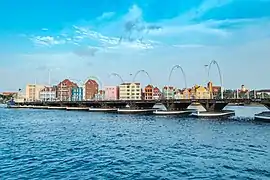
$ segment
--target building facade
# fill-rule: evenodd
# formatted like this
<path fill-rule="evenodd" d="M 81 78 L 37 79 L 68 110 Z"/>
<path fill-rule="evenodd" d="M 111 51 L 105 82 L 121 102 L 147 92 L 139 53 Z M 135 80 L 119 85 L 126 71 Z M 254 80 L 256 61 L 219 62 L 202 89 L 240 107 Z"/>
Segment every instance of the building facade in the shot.
<path fill-rule="evenodd" d="M 94 99 L 97 100 L 104 100 L 105 98 L 105 91 L 103 90 L 99 90 L 97 94 L 96 93 Z"/>
<path fill-rule="evenodd" d="M 56 101 L 56 93 L 57 87 L 55 86 L 53 87 L 46 87 L 42 89 L 39 93 L 39 99 L 42 101 Z"/>
<path fill-rule="evenodd" d="M 72 88 L 71 97 L 71 101 L 82 101 L 83 99 L 84 94 L 83 87 L 74 87 Z"/>
<path fill-rule="evenodd" d="M 122 83 L 121 85 L 120 83 L 119 90 L 119 99 L 122 100 L 138 100 L 142 99 L 142 95 L 141 84 L 139 83 Z"/>
<path fill-rule="evenodd" d="M 166 99 L 174 99 L 175 92 L 175 88 L 171 86 L 165 86 L 162 91 L 163 97 Z"/>
<path fill-rule="evenodd" d="M 41 100 L 39 98 L 39 92 L 43 89 L 44 89 L 45 86 L 43 85 L 32 84 L 28 84 L 26 87 L 26 91 L 25 96 L 26 101 L 37 101 Z"/>
<path fill-rule="evenodd" d="M 103 99 L 110 100 L 115 100 L 119 99 L 119 87 L 117 86 L 106 86 L 105 89 L 105 98 Z"/>
<path fill-rule="evenodd" d="M 144 99 L 147 100 L 152 100 L 153 98 L 153 89 L 154 89 L 152 85 L 147 85 L 144 90 Z"/>
<path fill-rule="evenodd" d="M 72 88 L 76 88 L 78 87 L 76 83 L 73 82 L 68 79 L 66 79 L 64 80 L 57 85 L 57 99 L 61 101 L 70 101 L 72 96 Z"/>
<path fill-rule="evenodd" d="M 193 87 L 193 89 L 195 92 L 195 99 L 209 99 L 211 98 L 210 93 L 207 89 L 208 88 L 206 88 L 202 86 L 197 86 L 197 85 Z"/>
<path fill-rule="evenodd" d="M 84 85 L 84 99 L 87 100 L 91 100 L 95 98 L 96 94 L 98 94 L 98 89 L 99 87 L 98 83 L 94 80 L 90 79 L 86 81 Z"/>
<path fill-rule="evenodd" d="M 158 87 L 154 87 L 156 88 L 153 88 L 153 99 L 158 100 L 162 98 L 162 94 L 159 88 Z"/>

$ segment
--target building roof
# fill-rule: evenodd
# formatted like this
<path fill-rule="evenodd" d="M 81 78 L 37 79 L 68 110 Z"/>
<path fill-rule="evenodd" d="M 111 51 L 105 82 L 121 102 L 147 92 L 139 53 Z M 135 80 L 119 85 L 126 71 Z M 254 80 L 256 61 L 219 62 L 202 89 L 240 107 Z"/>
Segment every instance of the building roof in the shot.
<path fill-rule="evenodd" d="M 77 84 L 73 82 L 68 79 L 66 79 L 64 80 L 57 85 L 60 86 L 62 85 L 60 84 L 66 84 L 68 86 L 77 86 L 75 87 L 79 86 Z"/>
<path fill-rule="evenodd" d="M 172 90 L 175 88 L 172 86 L 164 86 L 163 89 L 168 90 L 166 89 Z"/>
<path fill-rule="evenodd" d="M 55 86 L 53 87 L 46 87 L 41 90 L 41 92 L 50 91 L 56 91 L 56 87 Z"/>
<path fill-rule="evenodd" d="M 19 93 L 17 92 L 2 92 L 1 94 L 5 96 L 14 95 Z"/>
<path fill-rule="evenodd" d="M 146 86 L 145 89 L 153 89 L 153 86 L 149 84 L 149 85 Z"/>
<path fill-rule="evenodd" d="M 126 82 L 119 85 L 129 85 L 133 84 L 140 85 L 140 83 L 136 82 L 134 83 L 130 82 Z"/>
<path fill-rule="evenodd" d="M 270 93 L 270 89 L 265 89 L 261 90 L 259 90 L 255 91 L 260 93 L 261 92 Z"/>
<path fill-rule="evenodd" d="M 87 84 L 98 85 L 98 84 L 95 80 L 91 79 L 89 79 L 85 82 L 85 86 Z"/>

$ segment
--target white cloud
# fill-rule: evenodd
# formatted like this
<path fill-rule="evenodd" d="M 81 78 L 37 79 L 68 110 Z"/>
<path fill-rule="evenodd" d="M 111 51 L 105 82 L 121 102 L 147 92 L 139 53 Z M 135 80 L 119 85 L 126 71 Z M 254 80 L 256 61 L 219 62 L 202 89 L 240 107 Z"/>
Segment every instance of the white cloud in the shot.
<path fill-rule="evenodd" d="M 37 36 L 29 39 L 32 40 L 34 44 L 36 44 L 38 46 L 49 46 L 63 44 L 65 43 L 65 40 L 58 40 L 54 37 L 50 36 Z"/>
<path fill-rule="evenodd" d="M 115 14 L 115 12 L 104 12 L 102 15 L 97 18 L 99 21 L 106 19 L 108 19 L 112 18 Z"/>

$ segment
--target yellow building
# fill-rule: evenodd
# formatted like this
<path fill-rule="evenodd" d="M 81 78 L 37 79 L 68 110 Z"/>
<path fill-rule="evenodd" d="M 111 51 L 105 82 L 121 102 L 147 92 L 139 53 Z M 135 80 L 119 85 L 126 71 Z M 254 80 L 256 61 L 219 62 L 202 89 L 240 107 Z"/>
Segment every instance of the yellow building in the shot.
<path fill-rule="evenodd" d="M 141 86 L 140 83 L 122 83 L 121 85 L 120 83 L 119 90 L 119 99 L 122 100 L 140 100 L 142 95 L 141 92 L 142 94 L 141 90 Z"/>
<path fill-rule="evenodd" d="M 195 85 L 193 89 L 194 91 L 193 90 L 193 94 L 195 90 L 195 99 L 210 99 L 210 92 L 204 87 Z"/>
<path fill-rule="evenodd" d="M 39 98 L 39 92 L 46 87 L 43 85 L 29 84 L 26 86 L 26 90 L 25 97 L 26 101 L 37 101 L 41 100 Z"/>

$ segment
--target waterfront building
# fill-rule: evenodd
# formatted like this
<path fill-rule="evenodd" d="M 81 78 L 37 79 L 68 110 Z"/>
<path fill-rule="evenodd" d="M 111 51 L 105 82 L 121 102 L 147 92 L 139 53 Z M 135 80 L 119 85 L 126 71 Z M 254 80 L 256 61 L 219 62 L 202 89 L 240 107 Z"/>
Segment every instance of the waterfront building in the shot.
<path fill-rule="evenodd" d="M 120 83 L 119 90 L 119 99 L 122 100 L 138 100 L 142 99 L 142 95 L 141 84 L 139 83 L 122 83 L 121 85 Z"/>
<path fill-rule="evenodd" d="M 43 89 L 44 89 L 45 86 L 43 85 L 31 84 L 27 84 L 26 89 L 25 97 L 27 101 L 37 101 L 41 100 L 39 98 L 39 92 Z"/>
<path fill-rule="evenodd" d="M 191 89 L 192 93 L 193 97 L 195 93 L 195 99 L 210 99 L 210 93 L 207 88 L 206 88 L 202 86 L 195 85 L 192 89 L 192 91 Z"/>
<path fill-rule="evenodd" d="M 221 86 L 213 86 L 213 83 L 212 82 L 208 82 L 207 87 L 208 90 L 210 94 L 210 98 L 213 99 L 215 99 L 219 97 L 220 95 L 221 97 Z"/>
<path fill-rule="evenodd" d="M 183 94 L 182 99 L 191 99 L 191 91 L 190 93 L 191 89 L 189 89 L 185 88 L 182 92 L 182 96 Z"/>
<path fill-rule="evenodd" d="M 147 100 L 152 100 L 153 98 L 153 89 L 154 89 L 152 85 L 147 85 L 144 90 L 144 99 Z"/>
<path fill-rule="evenodd" d="M 56 99 L 56 95 L 57 87 L 55 86 L 51 87 L 46 87 L 42 89 L 39 93 L 39 99 L 42 101 L 55 101 Z"/>
<path fill-rule="evenodd" d="M 97 94 L 95 94 L 94 99 L 97 100 L 104 100 L 105 96 L 105 91 L 103 90 L 99 90 Z"/>
<path fill-rule="evenodd" d="M 177 89 L 174 94 L 174 99 L 183 99 L 183 97 L 182 90 L 178 89 Z"/>
<path fill-rule="evenodd" d="M 175 94 L 175 88 L 171 86 L 164 86 L 162 92 L 164 98 L 167 99 L 173 99 Z"/>
<path fill-rule="evenodd" d="M 159 88 L 158 87 L 154 87 L 156 88 L 153 88 L 153 99 L 158 100 L 162 98 L 162 94 Z"/>
<path fill-rule="evenodd" d="M 64 80 L 57 85 L 57 99 L 61 101 L 70 101 L 72 96 L 72 88 L 77 87 L 78 87 L 77 84 L 73 82 L 68 79 L 66 79 Z"/>
<path fill-rule="evenodd" d="M 119 87 L 117 86 L 106 86 L 105 89 L 105 95 L 104 99 L 109 100 L 115 100 L 119 99 Z"/>
<path fill-rule="evenodd" d="M 84 94 L 83 87 L 73 87 L 72 89 L 71 96 L 71 100 L 74 101 L 82 101 L 83 99 Z"/>
<path fill-rule="evenodd" d="M 98 90 L 99 86 L 97 82 L 94 80 L 90 79 L 86 81 L 84 85 L 84 99 L 87 100 L 91 100 L 95 98 L 96 94 L 98 94 Z"/>

